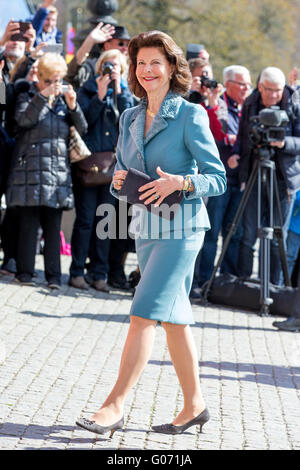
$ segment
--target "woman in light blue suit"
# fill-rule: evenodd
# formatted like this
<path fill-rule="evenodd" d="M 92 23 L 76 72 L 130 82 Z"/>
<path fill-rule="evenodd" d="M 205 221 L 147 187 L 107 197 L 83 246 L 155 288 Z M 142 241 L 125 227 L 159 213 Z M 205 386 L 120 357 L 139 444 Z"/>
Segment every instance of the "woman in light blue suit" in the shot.
<path fill-rule="evenodd" d="M 114 387 L 102 406 L 90 419 L 79 419 L 77 424 L 91 431 L 102 434 L 122 428 L 124 421 L 123 413 L 125 400 L 130 390 L 137 382 L 151 354 L 157 322 L 161 323 L 166 332 L 168 349 L 182 389 L 184 400 L 184 407 L 171 423 L 151 427 L 156 432 L 178 434 L 195 425 L 203 426 L 210 418 L 200 388 L 197 353 L 190 327 L 194 322 L 189 297 L 196 257 L 202 245 L 205 233 L 210 227 L 206 210 L 201 198 L 205 196 L 218 196 L 226 190 L 225 171 L 209 128 L 208 118 L 204 109 L 183 99 L 190 87 L 191 79 L 188 65 L 181 50 L 168 35 L 157 31 L 139 34 L 129 42 L 130 67 L 128 79 L 132 92 L 142 99 L 139 105 L 124 112 L 120 121 L 120 132 L 117 151 L 117 163 L 111 189 L 112 193 L 118 198 L 129 168 L 134 168 L 147 174 L 155 180 L 139 188 L 141 204 L 163 207 L 165 198 L 175 191 L 182 191 L 183 198 L 173 220 L 164 219 L 144 209 L 138 211 L 138 222 L 135 227 L 137 257 L 142 275 L 132 303 L 129 330 L 122 356 L 118 378 Z"/>

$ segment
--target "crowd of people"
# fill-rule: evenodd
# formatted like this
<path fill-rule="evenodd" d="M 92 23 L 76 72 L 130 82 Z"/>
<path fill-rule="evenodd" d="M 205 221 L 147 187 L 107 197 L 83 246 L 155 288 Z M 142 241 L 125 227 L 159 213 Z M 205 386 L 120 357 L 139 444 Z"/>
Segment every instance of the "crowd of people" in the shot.
<path fill-rule="evenodd" d="M 130 236 L 102 239 L 97 236 L 96 227 L 104 217 L 96 209 L 103 204 L 114 205 L 116 221 L 125 206 L 111 195 L 109 180 L 104 184 L 87 185 L 81 178 L 79 163 L 69 163 L 68 146 L 71 126 L 75 126 L 92 154 L 115 152 L 119 131 L 119 120 L 124 110 L 135 106 L 140 101 L 129 89 L 127 81 L 129 35 L 126 27 L 100 23 L 89 33 L 69 64 L 58 51 L 48 52 L 47 46 L 61 44 L 62 34 L 57 28 L 57 11 L 52 0 L 45 0 L 25 29 L 22 22 L 10 20 L 0 41 L 0 152 L 0 197 L 5 205 L 1 220 L 2 273 L 14 275 L 15 280 L 24 285 L 34 285 L 35 256 L 41 235 L 44 243 L 45 276 L 49 289 L 59 289 L 61 282 L 60 251 L 61 222 L 63 211 L 75 208 L 76 215 L 71 240 L 71 255 L 69 285 L 79 289 L 93 288 L 108 293 L 112 286 L 127 289 L 135 287 L 139 280 L 139 266 L 128 280 L 124 271 L 125 255 L 136 248 Z M 210 128 L 226 171 L 227 189 L 221 196 L 204 198 L 212 229 L 206 233 L 203 246 L 198 255 L 190 298 L 199 298 L 202 287 L 211 275 L 215 264 L 219 237 L 225 239 L 240 203 L 257 156 L 257 148 L 250 137 L 253 119 L 261 110 L 275 106 L 286 111 L 289 121 L 285 129 L 285 137 L 268 145 L 273 149 L 282 217 L 280 222 L 278 211 L 274 210 L 274 224 L 282 226 L 290 277 L 299 261 L 300 231 L 300 102 L 297 98 L 297 68 L 286 77 L 278 67 L 266 67 L 256 79 L 244 65 L 229 65 L 223 69 L 223 83 L 214 81 L 213 70 L 208 51 L 202 50 L 198 57 L 188 60 L 193 84 L 184 99 L 205 108 L 209 119 Z M 251 277 L 253 269 L 254 248 L 257 238 L 257 193 L 259 189 L 256 181 L 247 203 L 241 223 L 236 228 L 227 248 L 220 270 L 240 277 Z M 283 283 L 278 237 L 271 239 L 271 256 L 270 281 L 278 286 Z M 127 215 L 127 226 L 131 218 Z"/>

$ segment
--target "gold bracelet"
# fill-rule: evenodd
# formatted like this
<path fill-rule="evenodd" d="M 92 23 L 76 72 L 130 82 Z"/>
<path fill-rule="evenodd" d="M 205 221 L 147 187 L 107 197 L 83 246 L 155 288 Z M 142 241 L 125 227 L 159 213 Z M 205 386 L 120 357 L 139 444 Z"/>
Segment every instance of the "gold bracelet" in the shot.
<path fill-rule="evenodd" d="M 189 175 L 188 174 L 185 178 L 184 176 L 184 182 L 182 190 L 185 191 L 189 191 L 191 187 L 192 183 L 191 179 Z"/>

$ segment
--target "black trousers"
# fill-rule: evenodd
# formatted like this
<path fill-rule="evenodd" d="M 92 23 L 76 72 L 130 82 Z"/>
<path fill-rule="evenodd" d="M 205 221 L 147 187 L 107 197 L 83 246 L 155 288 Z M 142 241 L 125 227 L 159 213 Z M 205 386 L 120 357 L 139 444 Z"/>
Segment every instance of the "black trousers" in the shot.
<path fill-rule="evenodd" d="M 0 234 L 2 246 L 4 257 L 3 264 L 5 264 L 11 259 L 16 259 L 18 238 L 19 232 L 19 211 L 14 207 L 12 208 L 7 208 L 0 228 Z"/>
<path fill-rule="evenodd" d="M 57 209 L 44 206 L 39 206 L 35 207 L 23 207 L 19 208 L 19 233 L 17 255 L 16 263 L 17 265 L 17 276 L 26 274 L 33 277 L 34 271 L 37 237 L 39 226 L 43 229 L 44 247 L 44 259 L 45 277 L 47 281 L 60 281 L 61 274 L 60 251 L 60 234 L 62 214 L 62 209 Z"/>

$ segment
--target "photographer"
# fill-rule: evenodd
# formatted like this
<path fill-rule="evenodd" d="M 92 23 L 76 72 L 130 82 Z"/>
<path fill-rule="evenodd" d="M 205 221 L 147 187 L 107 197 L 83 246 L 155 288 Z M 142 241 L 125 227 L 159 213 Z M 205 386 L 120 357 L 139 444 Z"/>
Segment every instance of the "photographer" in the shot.
<path fill-rule="evenodd" d="M 279 68 L 269 67 L 262 71 L 259 80 L 258 87 L 245 102 L 243 107 L 239 133 L 241 158 L 239 168 L 239 178 L 241 186 L 244 187 L 249 177 L 254 161 L 257 157 L 257 150 L 251 139 L 251 131 L 253 127 L 252 117 L 258 115 L 261 110 L 276 105 L 287 113 L 289 120 L 283 140 L 269 143 L 269 148 L 276 151 L 272 158 L 275 162 L 280 202 L 283 221 L 284 242 L 286 237 L 296 192 L 300 189 L 300 105 L 293 102 L 292 97 L 294 90 L 285 84 L 285 76 Z M 250 195 L 243 217 L 243 234 L 240 245 L 238 264 L 238 276 L 248 277 L 252 275 L 254 248 L 257 237 L 257 195 L 258 187 L 257 182 Z M 270 282 L 276 285 L 280 284 L 281 265 L 277 238 L 273 238 L 271 242 L 271 251 Z M 274 225 L 279 226 L 278 214 L 275 209 L 274 216 Z M 267 209 L 267 203 L 264 208 Z"/>
<path fill-rule="evenodd" d="M 123 77 L 126 71 L 126 57 L 118 50 L 108 50 L 101 55 L 96 65 L 96 77 L 87 81 L 79 91 L 78 100 L 88 121 L 88 132 L 84 139 L 92 154 L 103 152 L 114 152 L 118 136 L 118 118 L 124 110 L 133 106 L 133 98 Z M 87 187 L 75 170 L 74 175 L 74 187 L 76 214 L 71 241 L 72 251 L 72 263 L 70 269 L 70 277 L 69 284 L 76 288 L 85 289 L 89 288 L 84 278 L 84 269 L 87 257 L 90 257 L 89 272 L 89 280 L 94 288 L 101 291 L 108 292 L 107 276 L 109 271 L 109 256 L 110 242 L 108 238 L 101 240 L 96 235 L 96 226 L 102 217 L 96 216 L 96 210 L 99 204 L 110 204 L 115 205 L 115 198 L 111 195 L 109 190 L 110 184 L 99 184 Z"/>
<path fill-rule="evenodd" d="M 212 197 L 208 199 L 207 208 L 211 224 L 211 230 L 207 232 L 201 252 L 198 273 L 195 273 L 200 287 L 210 278 L 214 267 L 214 262 L 217 250 L 217 244 L 220 231 L 224 241 L 228 232 L 228 228 L 232 222 L 241 199 L 242 193 L 239 186 L 238 175 L 239 155 L 232 155 L 238 132 L 242 106 L 249 93 L 251 86 L 251 81 L 250 74 L 247 68 L 239 65 L 227 66 L 223 71 L 223 81 L 226 89 L 222 96 L 218 99 L 214 95 L 214 100 L 210 97 L 210 105 L 212 110 L 216 113 L 219 108 L 223 109 L 222 116 L 222 134 L 220 139 L 215 137 L 221 159 L 226 169 L 227 183 L 227 189 L 225 193 L 217 198 Z M 239 226 L 231 239 L 225 254 L 221 267 L 221 273 L 227 272 L 236 275 L 237 273 L 237 262 L 241 232 L 241 226 Z"/>
<path fill-rule="evenodd" d="M 33 279 L 38 227 L 41 225 L 45 242 L 44 258 L 45 264 L 45 275 L 49 288 L 58 289 L 60 285 L 61 270 L 60 261 L 60 231 L 62 211 L 72 209 L 74 201 L 68 150 L 69 132 L 71 124 L 75 126 L 80 134 L 86 133 L 87 127 L 86 121 L 76 99 L 76 94 L 70 84 L 65 91 L 62 87 L 62 82 L 67 70 L 67 66 L 61 55 L 48 53 L 38 60 L 38 82 L 32 82 L 27 90 L 17 95 L 15 114 L 15 120 L 17 125 L 16 136 L 16 144 L 13 151 L 11 167 L 9 172 L 6 196 L 7 207 L 18 209 L 19 231 L 17 254 L 17 269 L 16 280 L 25 285 L 34 285 Z"/>
<path fill-rule="evenodd" d="M 76 53 L 73 59 L 68 65 L 68 69 L 67 80 L 76 88 L 80 88 L 88 80 L 95 77 L 95 66 L 102 52 L 110 50 L 118 50 L 127 57 L 128 52 L 127 51 L 130 37 L 126 28 L 122 26 L 114 26 L 100 22 L 88 35 Z"/>
<path fill-rule="evenodd" d="M 189 67 L 193 78 L 190 92 L 187 100 L 193 103 L 200 104 L 205 108 L 208 114 L 210 123 L 210 128 L 216 140 L 222 140 L 224 137 L 223 126 L 226 115 L 226 106 L 224 102 L 219 99 L 221 92 L 222 94 L 223 89 L 222 85 L 213 79 L 213 72 L 211 64 L 207 60 L 200 58 L 193 58 L 188 61 Z"/>

